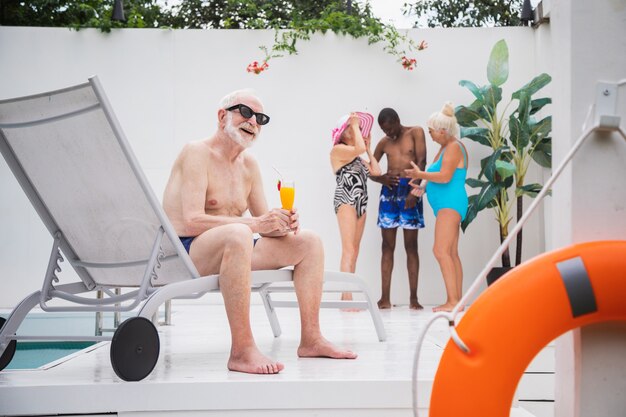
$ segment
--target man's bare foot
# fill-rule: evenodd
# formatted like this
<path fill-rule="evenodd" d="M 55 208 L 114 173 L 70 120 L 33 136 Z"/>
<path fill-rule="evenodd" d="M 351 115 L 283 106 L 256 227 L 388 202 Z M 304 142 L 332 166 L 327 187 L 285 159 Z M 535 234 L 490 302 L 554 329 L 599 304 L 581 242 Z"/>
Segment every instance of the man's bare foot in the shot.
<path fill-rule="evenodd" d="M 409 305 L 410 309 L 415 310 L 422 310 L 423 308 L 423 306 L 419 303 L 417 299 L 411 299 Z"/>
<path fill-rule="evenodd" d="M 458 303 L 451 303 L 449 302 L 444 304 L 433 308 L 433 312 L 445 311 L 446 312 L 451 312 Z"/>
<path fill-rule="evenodd" d="M 227 365 L 229 370 L 233 371 L 256 374 L 274 374 L 278 373 L 284 369 L 284 365 L 280 362 L 276 362 L 261 353 L 255 346 L 237 354 L 232 352 Z"/>
<path fill-rule="evenodd" d="M 379 309 L 390 309 L 392 305 L 391 304 L 389 300 L 382 300 L 382 299 L 377 302 L 377 304 Z"/>
<path fill-rule="evenodd" d="M 324 338 L 321 338 L 316 341 L 308 343 L 301 343 L 297 351 L 298 357 L 321 357 L 337 359 L 357 359 L 357 354 L 351 351 L 337 348 Z"/>
<path fill-rule="evenodd" d="M 343 292 L 345 293 L 342 293 L 341 298 L 342 301 L 353 301 L 352 293 L 347 292 Z M 356 308 L 355 308 L 342 308 L 341 311 L 348 312 L 359 312 L 363 310 Z"/>

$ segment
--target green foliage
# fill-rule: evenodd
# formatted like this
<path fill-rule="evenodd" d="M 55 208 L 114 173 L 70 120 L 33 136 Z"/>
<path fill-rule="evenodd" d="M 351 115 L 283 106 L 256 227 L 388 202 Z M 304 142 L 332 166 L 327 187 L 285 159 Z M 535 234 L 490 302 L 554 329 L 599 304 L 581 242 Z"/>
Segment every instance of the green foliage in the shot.
<path fill-rule="evenodd" d="M 520 16 L 523 0 L 417 0 L 413 2 L 405 3 L 403 11 L 405 15 L 416 16 L 415 26 L 419 26 L 421 17 L 426 15 L 427 27 L 470 27 L 517 26 L 521 24 Z"/>
<path fill-rule="evenodd" d="M 219 29 L 266 29 L 276 27 L 286 27 L 294 13 L 303 12 L 296 7 L 296 2 L 287 0 L 264 1 L 254 0 L 184 0 L 179 3 L 173 5 L 169 11 L 168 25 L 174 28 Z"/>
<path fill-rule="evenodd" d="M 494 46 L 492 50 L 487 69 L 487 76 L 488 80 L 492 86 L 501 86 L 508 78 L 509 71 L 508 64 L 508 48 L 504 40 L 499 40 Z"/>
<path fill-rule="evenodd" d="M 164 19 L 162 11 L 156 0 L 124 0 L 125 22 L 111 21 L 114 0 L 88 0 L 82 1 L 56 0 L 32 0 L 28 1 L 12 0 L 1 0 L 0 5 L 0 25 L 9 26 L 26 26 L 67 27 L 77 29 L 91 27 L 99 28 L 106 33 L 113 28 L 125 27 L 130 28 L 158 27 Z"/>
<path fill-rule="evenodd" d="M 348 24 L 323 15 L 346 10 L 344 2 L 337 0 L 188 0 L 176 1 L 170 6 L 167 1 L 151 0 L 123 0 L 126 22 L 114 22 L 110 20 L 113 8 L 114 0 L 85 0 L 81 1 L 63 0 L 1 0 L 0 5 L 0 25 L 19 26 L 70 27 L 76 28 L 87 27 L 97 27 L 107 31 L 114 27 L 157 27 L 180 28 L 243 29 L 291 29 L 295 27 L 305 26 L 307 21 L 321 19 L 326 20 L 330 28 L 346 27 L 350 33 L 355 33 L 359 30 L 366 31 L 371 29 L 367 24 L 359 28 L 371 15 L 368 9 L 355 5 L 352 9 L 352 22 Z"/>
<path fill-rule="evenodd" d="M 284 56 L 284 53 L 290 54 L 297 54 L 297 40 L 310 40 L 310 35 L 316 32 L 326 33 L 327 31 L 356 38 L 367 37 L 369 44 L 384 42 L 383 51 L 396 57 L 398 61 L 402 63 L 405 68 L 412 69 L 416 61 L 411 62 L 405 57 L 411 52 L 418 51 L 427 48 L 426 42 L 417 44 L 411 39 L 401 34 L 394 26 L 384 24 L 377 18 L 373 16 L 369 3 L 352 2 L 352 6 L 349 13 L 342 0 L 329 2 L 317 17 L 308 17 L 302 14 L 294 14 L 294 18 L 287 27 L 281 26 L 275 26 L 276 34 L 272 47 L 260 46 L 265 55 L 262 61 L 266 63 L 271 59 Z"/>
<path fill-rule="evenodd" d="M 488 84 L 481 87 L 470 81 L 463 80 L 458 83 L 469 90 L 476 99 L 468 106 L 459 106 L 455 111 L 457 120 L 461 127 L 460 135 L 490 148 L 492 153 L 481 161 L 481 171 L 477 178 L 468 178 L 467 185 L 478 190 L 477 194 L 469 197 L 469 206 L 466 218 L 462 225 L 464 231 L 480 212 L 487 208 L 493 208 L 498 222 L 501 242 L 508 236 L 508 227 L 511 221 L 513 205 L 517 205 L 517 221 L 522 216 L 522 199 L 524 195 L 533 198 L 541 191 L 542 186 L 538 184 L 525 184 L 525 178 L 530 163 L 532 159 L 542 167 L 551 167 L 551 115 L 537 121 L 534 115 L 552 100 L 549 98 L 532 99 L 532 96 L 552 80 L 548 74 L 541 74 L 513 93 L 511 99 L 502 111 L 497 108 L 502 100 L 502 85 L 507 81 L 509 72 L 508 61 L 508 48 L 504 40 L 500 40 L 493 46 L 487 67 Z M 521 253 L 521 235 L 518 235 L 517 256 L 516 263 L 520 263 Z M 508 250 L 503 256 L 503 266 L 510 266 Z M 514 199 L 509 199 L 509 190 L 514 187 Z M 518 106 L 508 114 L 507 109 L 513 104 Z"/>
<path fill-rule="evenodd" d="M 343 20 L 342 16 L 326 16 L 335 12 L 344 11 L 346 7 L 343 1 L 337 0 L 275 0 L 271 1 L 261 0 L 184 0 L 172 6 L 169 13 L 168 24 L 174 28 L 248 29 L 292 29 L 296 27 L 312 26 L 310 22 L 320 19 L 325 20 L 326 30 L 336 27 L 345 27 L 346 24 L 336 20 Z M 356 5 L 352 9 L 352 15 L 358 17 L 368 17 L 363 14 L 364 9 Z"/>

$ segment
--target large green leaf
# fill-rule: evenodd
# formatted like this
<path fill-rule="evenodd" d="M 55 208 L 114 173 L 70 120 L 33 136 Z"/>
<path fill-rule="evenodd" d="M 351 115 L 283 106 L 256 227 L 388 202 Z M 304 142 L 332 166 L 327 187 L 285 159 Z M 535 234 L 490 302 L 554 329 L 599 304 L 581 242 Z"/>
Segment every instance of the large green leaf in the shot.
<path fill-rule="evenodd" d="M 479 175 L 479 179 L 483 174 L 487 180 L 487 181 L 492 182 L 496 181 L 495 177 L 496 171 L 495 166 L 495 162 L 500 156 L 495 154 L 501 151 L 497 151 L 497 152 L 481 160 L 481 171 Z"/>
<path fill-rule="evenodd" d="M 476 205 L 476 200 L 479 195 L 473 195 L 468 197 L 468 208 L 466 214 L 465 220 L 462 221 L 461 226 L 462 230 L 465 232 L 470 223 L 474 220 L 477 215 L 478 211 Z"/>
<path fill-rule="evenodd" d="M 466 184 L 472 188 L 480 188 L 486 185 L 487 183 L 483 181 L 481 181 L 477 179 L 472 178 L 468 178 L 467 180 L 466 178 Z"/>
<path fill-rule="evenodd" d="M 516 176 L 512 175 L 508 177 L 507 177 L 502 184 L 503 188 L 509 189 L 513 184 L 515 179 L 515 177 Z"/>
<path fill-rule="evenodd" d="M 541 99 L 536 99 L 531 101 L 531 106 L 530 115 L 534 114 L 540 110 L 546 105 L 552 103 L 552 102 L 551 98 L 539 98 Z"/>
<path fill-rule="evenodd" d="M 538 193 L 542 190 L 542 185 L 537 183 L 533 183 L 535 184 L 527 184 L 521 187 L 517 187 L 516 192 L 516 196 L 518 197 L 521 195 L 526 195 L 532 198 L 536 197 Z"/>
<path fill-rule="evenodd" d="M 548 116 L 536 123 L 530 125 L 531 132 L 533 144 L 534 143 L 546 137 L 551 133 L 552 127 L 552 120 L 551 116 Z"/>
<path fill-rule="evenodd" d="M 460 105 L 455 110 L 455 116 L 459 125 L 463 127 L 475 127 L 476 125 L 475 121 L 481 119 L 481 116 L 479 112 L 470 107 Z"/>
<path fill-rule="evenodd" d="M 499 182 L 495 175 L 498 171 L 497 161 L 502 159 L 505 163 L 509 158 L 508 154 L 510 150 L 505 146 L 499 148 L 495 151 L 489 156 L 481 160 L 481 173 L 486 177 L 489 182 L 494 183 Z M 504 177 L 500 179 L 507 178 Z"/>
<path fill-rule="evenodd" d="M 478 100 L 478 99 L 473 102 L 472 102 L 469 107 L 470 109 L 478 114 L 479 114 L 480 118 L 484 120 L 484 121 L 488 121 L 490 117 L 490 115 L 486 106 L 483 100 Z M 481 94 L 484 88 L 484 87 L 481 88 Z"/>
<path fill-rule="evenodd" d="M 519 96 L 522 91 L 526 91 L 526 92 L 530 97 L 546 85 L 551 81 L 551 77 L 547 73 L 542 73 L 520 89 L 513 93 L 512 98 L 515 99 L 519 99 Z"/>
<path fill-rule="evenodd" d="M 519 102 L 518 107 L 515 112 L 516 113 L 521 125 L 526 125 L 529 123 L 530 113 L 530 97 L 527 92 L 524 90 L 519 93 Z"/>
<path fill-rule="evenodd" d="M 501 180 L 503 181 L 508 178 L 513 176 L 515 173 L 515 165 L 510 162 L 505 161 L 501 160 L 495 160 L 495 166 L 496 170 Z"/>
<path fill-rule="evenodd" d="M 481 159 L 480 163 L 481 169 L 477 178 L 481 179 L 484 175 L 484 172 L 487 165 L 487 162 L 490 160 L 491 156 L 491 155 L 482 159 Z"/>
<path fill-rule="evenodd" d="M 492 199 L 489 203 L 485 208 L 489 209 L 493 209 L 498 206 L 497 202 L 498 203 L 497 195 L 496 198 Z"/>
<path fill-rule="evenodd" d="M 533 160 L 541 166 L 545 168 L 550 168 L 552 165 L 552 155 L 551 138 L 543 138 L 538 145 L 536 145 L 535 149 L 531 156 Z"/>
<path fill-rule="evenodd" d="M 475 204 L 478 211 L 480 211 L 491 206 L 492 202 L 494 201 L 496 197 L 499 193 L 502 187 L 501 187 L 496 184 L 488 184 L 481 189 L 477 197 Z"/>
<path fill-rule="evenodd" d="M 458 85 L 468 88 L 476 98 L 478 100 L 482 101 L 483 97 L 478 86 L 476 86 L 473 82 L 466 80 L 461 80 Z"/>
<path fill-rule="evenodd" d="M 487 68 L 487 78 L 492 85 L 497 86 L 504 84 L 508 78 L 509 71 L 508 60 L 509 56 L 508 49 L 506 42 L 502 39 L 496 43 L 492 49 Z"/>
<path fill-rule="evenodd" d="M 513 113 L 509 119 L 509 125 L 510 139 L 511 143 L 519 153 L 522 153 L 525 148 L 529 142 L 529 130 L 527 125 L 523 125 L 517 117 Z"/>
<path fill-rule="evenodd" d="M 460 138 L 468 138 L 474 141 L 489 147 L 491 146 L 488 137 L 489 133 L 489 129 L 480 127 L 460 127 Z"/>
<path fill-rule="evenodd" d="M 481 88 L 481 92 L 484 98 L 484 105 L 488 110 L 491 115 L 495 115 L 496 113 L 497 106 L 502 99 L 502 89 L 497 86 L 489 84 Z"/>

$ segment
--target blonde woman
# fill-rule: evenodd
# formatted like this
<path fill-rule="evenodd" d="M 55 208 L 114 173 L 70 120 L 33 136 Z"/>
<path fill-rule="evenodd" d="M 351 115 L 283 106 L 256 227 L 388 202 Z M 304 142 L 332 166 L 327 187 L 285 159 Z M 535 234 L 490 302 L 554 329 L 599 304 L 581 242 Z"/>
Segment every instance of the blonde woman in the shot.
<path fill-rule="evenodd" d="M 334 197 L 334 207 L 339 226 L 342 245 L 342 252 L 340 266 L 340 271 L 354 273 L 365 223 L 368 199 L 367 188 L 367 179 L 369 175 L 380 175 L 381 171 L 377 161 L 373 156 L 370 146 L 370 133 L 373 120 L 373 116 L 367 113 L 352 113 L 348 116 L 344 116 L 333 131 L 333 147 L 330 153 L 330 159 L 333 172 L 336 176 L 336 187 Z M 352 293 L 343 293 L 341 300 L 352 300 Z M 367 154 L 369 161 L 360 157 L 363 152 Z"/>
<path fill-rule="evenodd" d="M 411 184 L 413 188 L 412 193 L 417 196 L 421 196 L 425 192 L 436 217 L 434 246 L 433 251 L 441 270 L 447 294 L 447 300 L 445 304 L 435 307 L 432 311 L 450 311 L 459 303 L 462 293 L 463 269 L 458 253 L 458 243 L 460 231 L 460 224 L 465 218 L 468 206 L 468 199 L 465 187 L 468 159 L 466 147 L 458 140 L 459 131 L 452 104 L 448 102 L 444 106 L 441 111 L 432 114 L 428 121 L 428 130 L 432 139 L 441 146 L 432 164 L 424 172 L 412 162 L 413 168 L 405 171 L 407 175 L 414 179 Z"/>

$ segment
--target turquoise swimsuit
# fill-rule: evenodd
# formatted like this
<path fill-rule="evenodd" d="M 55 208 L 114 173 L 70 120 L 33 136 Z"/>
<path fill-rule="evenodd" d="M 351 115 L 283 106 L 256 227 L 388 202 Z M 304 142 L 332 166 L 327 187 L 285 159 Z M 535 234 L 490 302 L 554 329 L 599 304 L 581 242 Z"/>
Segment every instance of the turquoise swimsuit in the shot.
<path fill-rule="evenodd" d="M 461 222 L 465 219 L 468 207 L 468 197 L 465 188 L 465 183 L 467 172 L 467 158 L 464 147 L 460 144 L 464 159 L 464 168 L 456 168 L 450 181 L 446 183 L 440 183 L 428 181 L 426 187 L 426 191 L 429 203 L 433 210 L 436 217 L 439 210 L 445 208 L 453 209 L 459 213 L 461 217 Z M 444 147 L 438 160 L 429 167 L 426 172 L 440 172 L 442 160 L 445 151 Z"/>

